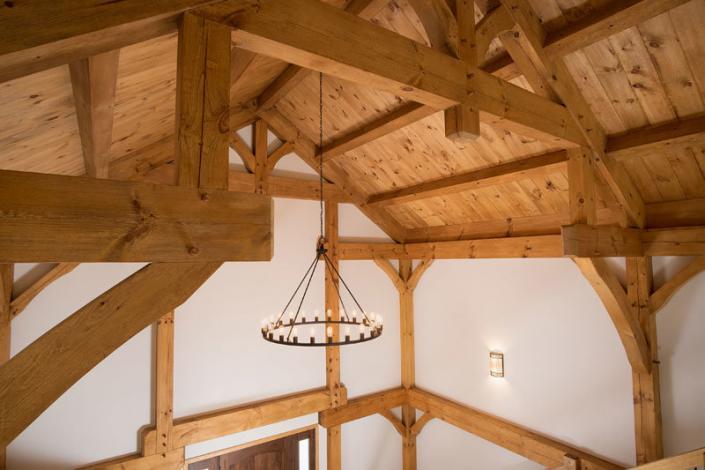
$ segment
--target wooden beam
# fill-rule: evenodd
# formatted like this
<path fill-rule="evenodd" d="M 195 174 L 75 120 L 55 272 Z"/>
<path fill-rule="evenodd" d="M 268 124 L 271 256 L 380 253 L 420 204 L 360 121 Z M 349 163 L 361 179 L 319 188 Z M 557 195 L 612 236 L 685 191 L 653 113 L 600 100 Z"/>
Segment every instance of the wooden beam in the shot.
<path fill-rule="evenodd" d="M 476 25 L 476 45 L 478 62 L 482 63 L 486 55 L 493 40 L 499 36 L 503 32 L 512 29 L 515 23 L 508 11 L 501 5 L 499 5 L 491 11 L 486 14 Z"/>
<path fill-rule="evenodd" d="M 433 263 L 433 259 L 424 259 L 419 262 L 416 268 L 413 269 L 413 271 L 406 281 L 406 285 L 408 290 L 415 290 L 420 280 L 423 275 Z"/>
<path fill-rule="evenodd" d="M 16 355 L 0 368 L 0 439 L 0 447 L 5 447 L 70 387 L 107 356 L 133 336 L 167 312 L 181 304 L 218 269 L 221 263 L 170 263 L 148 265 L 92 301 L 43 335 Z"/>
<path fill-rule="evenodd" d="M 510 422 L 417 388 L 409 390 L 409 403 L 416 409 L 431 414 L 435 417 L 522 456 L 547 467 L 562 466 L 564 455 L 568 454 L 578 456 L 590 469 L 614 470 L 623 468 L 605 460 L 574 448 L 555 440 L 514 424 Z"/>
<path fill-rule="evenodd" d="M 6 363 L 10 358 L 11 350 L 11 303 L 14 275 L 14 264 L 0 264 L 0 367 Z M 6 466 L 6 445 L 0 446 L 0 470 L 5 470 Z"/>
<path fill-rule="evenodd" d="M 475 68 L 478 62 L 476 44 L 474 5 L 473 0 L 449 0 L 455 3 L 455 21 L 450 23 L 456 23 L 457 33 L 457 57 L 471 67 Z M 480 136 L 480 118 L 478 108 L 466 103 L 462 103 L 445 110 L 444 114 L 445 130 L 445 136 L 456 143 L 469 143 Z M 438 0 L 433 4 L 446 5 L 445 0 Z M 423 4 L 423 0 L 416 0 Z"/>
<path fill-rule="evenodd" d="M 546 235 L 548 236 L 518 237 L 456 241 L 448 242 L 408 243 L 404 244 L 388 243 L 364 243 L 346 242 L 340 243 L 340 256 L 342 260 L 403 259 L 463 259 L 486 258 L 528 258 L 563 257 L 562 238 L 558 235 Z"/>
<path fill-rule="evenodd" d="M 399 293 L 406 289 L 406 283 L 400 276 L 396 269 L 391 263 L 388 259 L 374 259 L 375 264 L 387 275 Z"/>
<path fill-rule="evenodd" d="M 653 314 L 657 314 L 673 296 L 690 280 L 705 270 L 705 256 L 699 256 L 693 260 L 659 288 L 650 297 L 650 306 Z"/>
<path fill-rule="evenodd" d="M 268 168 L 267 162 L 268 158 L 268 126 L 265 120 L 260 119 L 255 122 L 254 135 L 254 144 L 255 164 L 254 168 L 255 180 L 255 192 L 259 194 L 263 194 L 267 192 Z"/>
<path fill-rule="evenodd" d="M 429 422 L 436 417 L 432 413 L 426 412 L 416 421 L 410 430 L 411 434 L 416 435 L 420 434 L 423 429 L 428 422 Z"/>
<path fill-rule="evenodd" d="M 705 467 L 705 448 L 701 448 L 696 450 L 643 465 L 633 467 L 633 470 L 681 470 L 701 467 Z"/>
<path fill-rule="evenodd" d="M 668 11 L 688 1 L 689 0 L 625 0 L 608 4 L 567 27 L 547 35 L 545 48 L 549 57 L 554 58 L 561 57 L 607 38 L 612 35 L 640 24 L 645 21 Z"/>
<path fill-rule="evenodd" d="M 607 139 L 606 151 L 612 156 L 620 160 L 658 153 L 663 153 L 686 146 L 701 143 L 705 135 L 705 116 L 697 116 L 628 132 L 624 134 L 611 136 Z"/>
<path fill-rule="evenodd" d="M 406 429 L 401 421 L 389 410 L 382 410 L 379 414 L 389 421 L 394 427 L 397 432 L 403 437 L 404 437 L 406 433 Z"/>
<path fill-rule="evenodd" d="M 190 261 L 270 260 L 272 252 L 271 198 L 223 191 L 209 191 L 143 183 L 7 171 L 0 171 L 0 262 Z"/>
<path fill-rule="evenodd" d="M 414 290 L 409 288 L 409 282 L 414 272 L 411 260 L 403 260 L 399 259 L 399 277 L 406 287 L 399 290 L 400 331 L 401 363 L 401 379 L 402 387 L 407 391 L 415 385 L 415 358 L 414 335 L 414 307 L 413 298 Z M 416 410 L 407 403 L 402 405 L 402 423 L 407 431 L 404 435 L 402 441 L 402 456 L 403 470 L 416 470 L 417 465 L 416 436 L 409 432 L 416 421 Z"/>
<path fill-rule="evenodd" d="M 649 204 L 647 207 L 647 227 L 652 228 L 682 227 L 689 226 L 701 226 L 705 225 L 705 198 L 704 198 L 676 201 L 671 201 Z"/>
<path fill-rule="evenodd" d="M 173 470 L 185 468 L 185 448 L 180 448 L 169 452 L 155 454 L 150 456 L 132 455 L 123 457 L 81 468 L 81 470 Z"/>
<path fill-rule="evenodd" d="M 309 414 L 320 412 L 329 408 L 331 404 L 327 388 L 320 388 L 311 390 L 277 397 L 224 409 L 175 419 L 172 431 L 172 445 L 177 448 L 260 427 Z M 156 430 L 153 426 L 142 433 L 143 447 L 153 446 L 157 439 Z"/>
<path fill-rule="evenodd" d="M 274 197 L 311 200 L 318 200 L 320 196 L 320 189 L 318 181 L 298 178 L 270 175 L 267 195 Z M 230 170 L 229 175 L 229 190 L 235 192 L 254 193 L 255 187 L 254 175 L 245 173 L 235 170 Z M 346 202 L 351 202 L 351 199 L 345 195 L 334 185 L 330 183 L 324 183 L 323 189 L 324 199 L 333 201 Z"/>
<path fill-rule="evenodd" d="M 640 323 L 633 312 L 625 291 L 621 284 L 604 259 L 600 258 L 574 258 L 575 262 L 602 301 L 616 329 L 625 350 L 633 371 L 647 373 L 651 372 L 651 357 L 648 344 Z"/>
<path fill-rule="evenodd" d="M 394 408 L 401 406 L 406 402 L 406 390 L 400 387 L 358 397 L 348 400 L 347 404 L 339 407 L 326 410 L 319 413 L 319 424 L 324 427 L 329 428 L 339 426 L 348 422 L 356 420 Z"/>
<path fill-rule="evenodd" d="M 70 63 L 69 67 L 81 143 L 86 174 L 93 177 L 104 178 L 108 177 L 112 139 L 113 113 L 120 50 L 115 50 L 89 57 Z"/>
<path fill-rule="evenodd" d="M 569 209 L 569 219 L 571 224 L 583 224 L 594 225 L 597 223 L 596 200 L 596 187 L 593 163 L 589 149 L 580 147 L 568 150 Z"/>
<path fill-rule="evenodd" d="M 653 229 L 642 232 L 642 242 L 644 255 L 649 256 L 698 256 L 705 255 L 705 227 L 688 227 L 684 228 L 664 229 Z"/>
<path fill-rule="evenodd" d="M 457 7 L 455 0 L 448 0 L 453 3 L 453 10 L 445 0 L 408 0 L 409 5 L 413 8 L 425 32 L 431 47 L 436 50 L 454 57 L 460 57 L 460 28 L 454 16 L 454 11 Z M 474 15 L 473 18 L 472 26 L 474 30 Z"/>
<path fill-rule="evenodd" d="M 325 177 L 339 188 L 342 193 L 348 197 L 369 218 L 394 240 L 403 240 L 405 236 L 405 229 L 384 211 L 373 208 L 365 205 L 366 198 L 357 188 L 352 180 L 334 162 L 324 163 L 324 171 Z M 318 174 L 319 171 L 319 160 L 320 156 L 316 144 L 303 134 L 298 128 L 279 112 L 275 110 L 271 110 L 261 113 L 261 117 L 267 121 L 271 129 L 281 140 L 293 143 L 297 155 Z"/>
<path fill-rule="evenodd" d="M 324 145 L 324 161 L 330 160 L 344 153 L 360 147 L 418 121 L 435 114 L 438 110 L 416 103 L 411 102 L 404 104 L 395 110 L 383 115 L 379 118 L 357 128 L 342 136 L 336 138 L 328 144 Z"/>
<path fill-rule="evenodd" d="M 152 449 L 143 448 L 143 453 L 147 454 L 168 452 L 174 449 L 173 440 L 173 409 L 174 387 L 174 312 L 172 311 L 160 318 L 156 325 L 156 351 L 155 406 L 156 438 Z"/>
<path fill-rule="evenodd" d="M 74 270 L 80 263 L 58 263 L 50 269 L 47 273 L 42 276 L 29 287 L 13 298 L 10 304 L 10 312 L 11 318 L 18 316 L 31 302 L 39 294 L 49 285 L 60 278 Z"/>
<path fill-rule="evenodd" d="M 338 240 L 339 216 L 337 203 L 325 202 L 325 240 L 327 245 L 329 258 L 335 270 L 325 269 L 325 314 L 331 313 L 330 318 L 334 321 L 340 320 L 340 299 L 338 294 L 339 280 L 337 273 L 339 269 Z M 340 358 L 340 346 L 326 346 L 325 350 L 326 384 L 330 397 L 332 407 L 336 408 L 346 403 L 347 399 L 341 383 Z M 327 468 L 334 470 L 340 470 L 342 463 L 342 439 L 340 426 L 332 426 L 327 429 Z M 332 333 L 333 342 L 338 342 L 340 338 L 340 331 L 338 326 L 333 326 Z"/>
<path fill-rule="evenodd" d="M 627 174 L 623 167 L 605 152 L 606 136 L 600 124 L 562 59 L 551 59 L 544 49 L 545 32 L 538 17 L 527 0 L 501 0 L 516 23 L 515 29 L 520 44 L 540 75 L 553 89 L 565 104 L 582 134 L 588 147 L 592 150 L 596 169 L 600 172 L 634 226 L 643 227 L 645 215 L 644 203 L 636 187 Z"/>
<path fill-rule="evenodd" d="M 229 28 L 187 12 L 184 16 L 180 26 L 177 60 L 177 100 L 176 111 L 177 133 L 177 172 L 178 184 L 182 186 L 227 189 L 228 152 L 230 137 L 229 119 L 230 111 L 231 34 Z"/>
<path fill-rule="evenodd" d="M 254 174 L 256 170 L 256 158 L 254 154 L 250 149 L 241 136 L 237 132 L 233 132 L 231 136 L 231 140 L 230 144 L 233 149 L 241 158 L 243 162 L 245 167 L 249 172 Z"/>
<path fill-rule="evenodd" d="M 636 459 L 638 464 L 648 463 L 663 458 L 661 401 L 660 396 L 660 380 L 656 323 L 650 307 L 649 301 L 652 289 L 652 269 L 651 258 L 645 257 L 628 257 L 626 261 L 627 283 L 627 296 L 633 312 L 639 323 L 646 339 L 650 353 L 651 369 L 649 373 L 635 371 L 632 373 L 635 428 Z"/>
<path fill-rule="evenodd" d="M 88 0 L 57 2 L 49 0 L 27 2 L 13 2 L 13 8 L 5 7 L 0 20 L 0 82 L 27 75 L 103 53 L 176 31 L 176 22 L 183 12 L 191 8 L 207 4 L 213 0 L 183 0 L 150 2 L 145 4 L 139 0 L 97 3 Z"/>
<path fill-rule="evenodd" d="M 411 186 L 373 195 L 369 197 L 367 204 L 380 207 L 416 201 L 427 198 L 441 196 L 498 185 L 506 184 L 528 178 L 541 177 L 559 172 L 565 169 L 567 158 L 566 151 L 561 150 L 485 168 L 455 175 L 431 181 L 424 182 Z"/>
<path fill-rule="evenodd" d="M 562 227 L 563 248 L 565 256 L 587 257 L 632 256 L 642 256 L 641 232 L 637 229 L 625 229 L 615 226 L 599 226 L 580 224 Z"/>

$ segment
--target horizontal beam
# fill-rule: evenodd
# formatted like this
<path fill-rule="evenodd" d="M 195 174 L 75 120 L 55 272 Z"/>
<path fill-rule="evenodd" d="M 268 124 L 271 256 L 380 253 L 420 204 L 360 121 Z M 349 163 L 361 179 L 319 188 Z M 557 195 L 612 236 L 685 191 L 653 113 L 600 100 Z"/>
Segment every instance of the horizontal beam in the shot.
<path fill-rule="evenodd" d="M 93 300 L 44 334 L 0 367 L 0 447 L 4 448 L 56 400 L 90 370 L 129 339 L 162 316 L 182 304 L 217 270 L 221 263 L 167 263 L 148 265 Z"/>
<path fill-rule="evenodd" d="M 307 180 L 293 177 L 268 175 L 268 187 L 265 194 L 274 197 L 294 199 L 313 200 L 318 200 L 320 196 L 320 183 L 315 180 Z M 251 193 L 255 192 L 255 175 L 234 170 L 230 170 L 229 177 L 229 191 L 238 192 Z M 341 191 L 334 185 L 330 183 L 324 183 L 323 187 L 324 199 L 333 201 L 346 202 L 352 202 L 352 199 Z"/>
<path fill-rule="evenodd" d="M 271 424 L 278 422 L 327 410 L 331 405 L 330 395 L 327 389 L 322 388 L 286 395 L 215 411 L 174 420 L 173 427 L 171 433 L 173 447 L 181 447 Z M 143 431 L 143 448 L 152 448 L 156 441 L 156 431 L 153 427 Z"/>
<path fill-rule="evenodd" d="M 339 407 L 330 409 L 319 413 L 319 424 L 327 428 L 341 425 L 345 423 L 376 414 L 405 404 L 407 400 L 407 391 L 402 387 L 392 389 L 363 396 L 348 400 L 347 404 Z"/>
<path fill-rule="evenodd" d="M 586 257 L 597 257 L 624 256 L 637 257 L 642 256 L 641 231 L 637 229 L 626 229 L 616 226 L 598 226 L 579 224 L 562 227 L 563 248 L 565 256 Z"/>
<path fill-rule="evenodd" d="M 12 8 L 5 6 L 0 17 L 0 83 L 6 81 L 140 42 L 176 31 L 178 17 L 188 9 L 204 5 L 214 0 L 196 0 L 150 1 L 132 0 L 101 2 L 82 0 L 67 2 L 58 2 L 51 0 L 13 1 Z"/>
<path fill-rule="evenodd" d="M 642 240 L 643 252 L 645 256 L 696 256 L 705 255 L 705 227 L 685 227 L 687 228 L 657 229 L 643 231 L 641 236 Z"/>
<path fill-rule="evenodd" d="M 405 203 L 438 196 L 442 196 L 497 185 L 505 184 L 524 179 L 549 175 L 564 170 L 567 159 L 566 152 L 562 150 L 510 162 L 482 169 L 459 174 L 395 190 L 374 195 L 368 199 L 368 204 L 383 207 L 395 204 Z"/>
<path fill-rule="evenodd" d="M 586 468 L 597 470 L 615 470 L 623 468 L 617 465 L 555 440 L 514 424 L 508 421 L 436 395 L 418 388 L 413 388 L 408 393 L 410 405 L 418 410 L 432 414 L 432 416 L 533 461 L 550 468 L 562 465 L 564 456 L 568 454 L 579 458 Z"/>
<path fill-rule="evenodd" d="M 697 143 L 701 143 L 705 137 L 705 115 L 671 122 L 634 131 L 621 135 L 610 136 L 607 141 L 606 148 L 607 153 L 619 159 L 624 159 L 665 152 L 677 148 Z"/>
<path fill-rule="evenodd" d="M 270 260 L 272 255 L 272 200 L 265 196 L 216 190 L 212 191 L 125 181 L 99 180 L 94 178 L 0 171 L 0 262 L 68 262 L 149 261 L 153 262 Z"/>
<path fill-rule="evenodd" d="M 705 448 L 701 448 L 690 452 L 667 458 L 632 468 L 634 470 L 684 470 L 705 467 Z"/>
<path fill-rule="evenodd" d="M 439 242 L 397 244 L 393 243 L 368 243 L 340 242 L 338 252 L 341 260 L 403 259 L 462 259 L 485 258 L 534 258 L 557 257 L 563 256 L 562 241 L 560 235 L 544 235 L 546 236 L 516 237 Z"/>
<path fill-rule="evenodd" d="M 167 452 L 162 452 L 148 456 L 143 456 L 135 454 L 94 464 L 86 467 L 82 467 L 78 470 L 172 470 L 184 468 L 185 462 L 185 448 L 180 448 Z"/>

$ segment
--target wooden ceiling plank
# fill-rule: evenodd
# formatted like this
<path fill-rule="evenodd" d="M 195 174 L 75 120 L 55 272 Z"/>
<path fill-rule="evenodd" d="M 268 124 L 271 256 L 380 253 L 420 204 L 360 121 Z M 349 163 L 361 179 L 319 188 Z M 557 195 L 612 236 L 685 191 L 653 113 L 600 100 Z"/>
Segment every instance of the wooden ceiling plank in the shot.
<path fill-rule="evenodd" d="M 419 388 L 414 388 L 409 391 L 409 404 L 418 410 L 427 413 L 450 424 L 526 458 L 549 468 L 560 467 L 566 454 L 572 455 L 579 458 L 588 468 L 598 470 L 616 470 L 624 468 L 595 456 L 517 425 L 505 420 L 439 396 Z"/>
<path fill-rule="evenodd" d="M 593 152 L 595 164 L 633 224 L 638 227 L 643 227 L 645 215 L 644 203 L 638 190 L 621 165 L 605 152 L 606 137 L 604 131 L 578 87 L 562 59 L 551 60 L 544 49 L 544 39 L 546 35 L 538 17 L 527 0 L 502 0 L 503 4 L 508 10 L 516 22 L 516 30 L 520 33 L 519 42 L 539 72 L 552 87 L 558 96 L 563 100 Z"/>
<path fill-rule="evenodd" d="M 615 327 L 626 352 L 629 361 L 634 371 L 648 373 L 651 369 L 651 357 L 649 349 L 644 333 L 638 320 L 633 313 L 625 291 L 620 282 L 605 260 L 601 258 L 573 258 L 574 261 L 593 288 L 603 303 Z"/>
<path fill-rule="evenodd" d="M 210 263 L 173 263 L 148 265 L 84 306 L 17 354 L 0 368 L 0 401 L 3 405 L 0 409 L 0 446 L 5 447 L 58 398 L 97 364 L 129 339 L 167 312 L 172 310 L 189 298 L 218 268 L 222 262 Z"/>
<path fill-rule="evenodd" d="M 12 318 L 18 316 L 31 302 L 35 298 L 47 287 L 53 282 L 74 270 L 80 263 L 58 263 L 26 289 L 13 298 L 10 304 L 10 313 Z"/>
<path fill-rule="evenodd" d="M 86 58 L 70 63 L 69 67 L 85 169 L 86 174 L 93 177 L 108 178 L 112 142 L 113 114 L 120 50 L 114 50 Z"/>
<path fill-rule="evenodd" d="M 341 242 L 339 246 L 341 260 L 407 259 L 464 259 L 497 258 L 524 258 L 563 257 L 562 241 L 560 235 L 545 235 L 547 236 L 518 237 L 423 243 L 369 243 Z"/>
<path fill-rule="evenodd" d="M 409 187 L 369 196 L 367 204 L 379 207 L 421 200 L 421 199 L 447 195 L 465 191 L 503 184 L 535 176 L 543 176 L 564 170 L 567 160 L 566 152 L 561 150 L 537 156 L 514 161 L 479 170 L 459 174 L 433 181 L 425 182 Z"/>
<path fill-rule="evenodd" d="M 651 309 L 653 314 L 657 314 L 675 294 L 680 289 L 690 280 L 705 270 L 705 256 L 699 256 L 693 260 L 651 295 L 650 300 Z"/>
<path fill-rule="evenodd" d="M 208 191 L 166 185 L 8 171 L 0 171 L 0 261 L 5 262 L 55 262 L 198 261 L 250 259 L 270 260 L 272 247 L 271 201 L 268 197 L 216 190 Z"/>

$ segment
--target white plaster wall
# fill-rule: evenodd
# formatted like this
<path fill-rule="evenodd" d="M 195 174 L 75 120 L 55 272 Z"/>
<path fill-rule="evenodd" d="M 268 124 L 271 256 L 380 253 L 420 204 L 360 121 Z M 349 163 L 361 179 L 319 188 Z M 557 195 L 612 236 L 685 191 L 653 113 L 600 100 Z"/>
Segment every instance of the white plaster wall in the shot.
<path fill-rule="evenodd" d="M 467 260 L 435 262 L 422 279 L 416 294 L 417 379 L 420 386 L 626 464 L 634 461 L 630 372 L 623 350 L 608 316 L 591 288 L 569 260 Z M 318 208 L 315 202 L 275 200 L 275 254 L 272 263 L 228 263 L 176 312 L 175 415 L 180 416 L 324 385 L 324 351 L 304 349 L 293 351 L 263 342 L 258 335 L 260 317 L 278 312 L 309 260 L 318 227 Z M 8 447 L 9 469 L 65 469 L 136 451 L 138 428 L 152 421 L 152 367 L 153 333 L 150 327 L 126 343 L 71 388 Z M 705 275 L 689 283 L 659 315 L 666 452 L 672 454 L 705 445 L 705 374 L 702 364 L 705 354 Z M 385 335 L 375 343 L 342 349 L 342 376 L 351 397 L 395 386 L 399 383 L 398 297 L 389 280 L 372 262 L 343 262 L 342 270 L 366 308 L 385 314 Z M 47 288 L 13 324 L 12 351 L 13 355 L 78 308 L 139 268 L 138 264 L 85 264 Z M 530 469 L 539 467 L 496 446 L 437 421 L 430 422 L 418 440 L 420 469 Z M 343 457 L 345 470 L 392 469 L 401 467 L 400 437 L 387 421 L 377 416 L 343 426 Z M 188 447 L 187 454 L 193 456 L 317 422 L 313 415 Z M 381 239 L 384 235 L 352 206 L 341 206 L 341 235 Z M 506 380 L 490 379 L 487 368 L 488 350 L 495 347 L 506 352 Z M 655 260 L 656 283 L 676 271 L 683 259 Z M 322 278 L 318 278 L 312 287 L 311 300 L 322 302 Z M 325 468 L 325 431 L 320 433 L 321 469 Z M 18 278 L 30 267 L 19 265 Z"/>

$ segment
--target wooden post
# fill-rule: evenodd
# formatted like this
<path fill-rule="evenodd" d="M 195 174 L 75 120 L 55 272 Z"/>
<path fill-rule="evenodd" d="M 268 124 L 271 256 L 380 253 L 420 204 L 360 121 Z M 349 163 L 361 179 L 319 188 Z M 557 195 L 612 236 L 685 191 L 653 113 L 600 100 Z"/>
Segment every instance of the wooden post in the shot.
<path fill-rule="evenodd" d="M 445 120 L 445 129 L 446 137 L 458 143 L 468 143 L 480 136 L 480 122 L 478 109 L 466 103 L 462 103 L 447 109 L 444 114 Z M 474 11 L 474 0 L 455 0 L 455 11 L 458 29 L 458 57 L 473 68 L 477 63 Z"/>
<path fill-rule="evenodd" d="M 11 324 L 11 303 L 13 282 L 14 268 L 14 264 L 0 264 L 0 366 L 9 360 L 10 356 Z M 0 470 L 5 470 L 6 466 L 6 450 L 4 446 L 0 448 Z"/>
<path fill-rule="evenodd" d="M 650 257 L 627 258 L 628 298 L 631 305 L 633 314 L 640 324 L 649 346 L 651 365 L 650 373 L 633 371 L 633 393 L 637 463 L 639 465 L 658 460 L 663 458 L 660 394 L 660 380 L 655 315 L 652 314 L 649 301 L 652 288 L 652 266 Z"/>
<path fill-rule="evenodd" d="M 401 365 L 401 376 L 402 386 L 406 389 L 413 387 L 415 380 L 414 322 L 413 297 L 414 288 L 409 288 L 408 283 L 412 275 L 412 260 L 399 260 L 399 275 L 405 286 L 399 289 L 400 303 L 400 323 Z M 402 454 L 404 470 L 416 470 L 416 435 L 411 433 L 411 427 L 416 423 L 416 410 L 406 403 L 402 408 L 402 422 L 406 429 L 406 433 L 403 437 L 403 449 Z"/>
<path fill-rule="evenodd" d="M 266 194 L 268 189 L 268 170 L 268 127 L 267 122 L 261 119 L 255 122 L 254 131 L 254 143 L 253 148 L 255 156 L 255 164 L 254 168 L 255 178 L 255 192 L 261 194 Z"/>
<path fill-rule="evenodd" d="M 570 224 L 585 224 L 594 225 L 596 221 L 596 217 L 595 178 L 593 164 L 589 149 L 582 147 L 567 149 L 568 159 L 569 201 L 569 206 Z"/>
<path fill-rule="evenodd" d="M 155 402 L 156 440 L 154 449 L 143 449 L 144 455 L 167 452 L 173 449 L 172 442 L 173 416 L 173 383 L 174 361 L 174 312 L 172 311 L 163 316 L 156 324 L 156 369 Z"/>
<path fill-rule="evenodd" d="M 86 174 L 93 177 L 104 178 L 108 177 L 112 139 L 113 114 L 120 49 L 117 49 L 78 60 L 69 64 L 79 132 L 81 139 Z"/>
<path fill-rule="evenodd" d="M 338 345 L 333 347 L 326 347 L 326 385 L 329 391 L 333 408 L 346 404 L 346 397 L 341 393 L 340 372 L 340 353 Z M 325 235 L 328 246 L 328 256 L 337 270 L 339 263 L 337 252 L 338 236 L 338 204 L 334 202 L 325 202 Z M 332 470 L 341 470 L 341 429 L 339 425 L 327 428 L 327 469 Z M 325 278 L 325 304 L 326 312 L 322 312 L 326 316 L 329 309 L 332 313 L 331 318 L 339 321 L 339 298 L 337 292 L 339 280 L 335 274 L 326 269 Z M 333 328 L 333 340 L 337 341 L 339 337 L 339 328 Z"/>

